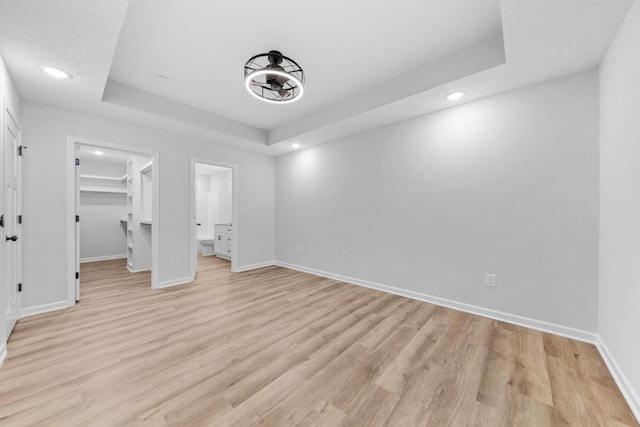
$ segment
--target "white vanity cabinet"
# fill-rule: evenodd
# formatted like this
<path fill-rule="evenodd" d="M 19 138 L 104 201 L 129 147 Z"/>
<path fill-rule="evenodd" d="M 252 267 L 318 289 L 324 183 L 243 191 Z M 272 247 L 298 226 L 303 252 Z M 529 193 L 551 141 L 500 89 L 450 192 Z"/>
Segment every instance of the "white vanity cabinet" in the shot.
<path fill-rule="evenodd" d="M 214 224 L 214 233 L 215 237 L 214 248 L 214 254 L 219 257 L 230 260 L 232 252 L 232 225 L 228 224 Z"/>

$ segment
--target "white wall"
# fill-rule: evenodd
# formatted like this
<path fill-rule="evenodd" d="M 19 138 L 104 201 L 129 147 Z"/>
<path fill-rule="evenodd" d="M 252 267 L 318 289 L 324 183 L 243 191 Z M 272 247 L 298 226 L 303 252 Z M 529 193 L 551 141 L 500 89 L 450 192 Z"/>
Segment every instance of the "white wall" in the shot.
<path fill-rule="evenodd" d="M 210 190 L 211 192 L 219 195 L 218 199 L 219 203 L 217 211 L 215 215 L 213 215 L 213 223 L 227 224 L 232 222 L 232 169 L 227 169 L 213 173 L 210 177 Z"/>
<path fill-rule="evenodd" d="M 218 200 L 214 200 L 209 188 L 210 182 L 210 176 L 203 174 L 196 174 L 196 187 L 197 191 L 196 195 L 197 213 L 197 222 L 201 224 L 196 230 L 198 236 L 208 236 L 213 235 L 213 224 L 214 218 L 212 218 L 217 210 L 219 202 Z M 202 247 L 198 244 L 198 251 L 202 252 Z"/>
<path fill-rule="evenodd" d="M 600 192 L 600 239 L 599 334 L 627 383 L 629 397 L 634 400 L 636 416 L 640 417 L 640 203 L 640 3 L 635 1 L 600 67 Z"/>
<path fill-rule="evenodd" d="M 5 99 L 12 108 L 14 112 L 19 116 L 21 101 L 17 91 L 13 83 L 6 67 L 3 59 L 0 54 L 0 98 Z"/>
<path fill-rule="evenodd" d="M 598 212 L 598 72 L 592 70 L 493 97 L 277 158 L 276 163 L 276 259 L 281 262 L 389 286 L 592 332 L 596 330 L 597 314 Z M 497 289 L 484 287 L 485 273 L 497 273 Z"/>
<path fill-rule="evenodd" d="M 201 224 L 197 229 L 197 236 L 212 236 L 214 233 L 214 224 L 219 223 L 232 223 L 232 170 L 228 168 L 226 169 L 211 171 L 196 174 L 197 222 Z M 200 254 L 203 250 L 203 248 L 198 242 L 197 249 Z"/>
<path fill-rule="evenodd" d="M 80 256 L 81 262 L 102 259 L 122 257 L 126 259 L 126 230 L 121 226 L 119 219 L 127 219 L 127 198 L 126 193 L 108 193 L 86 192 L 82 191 L 80 195 L 79 215 L 81 219 L 80 224 Z M 126 162 L 119 163 L 82 159 L 79 167 L 81 175 L 91 175 L 117 177 L 125 175 L 127 171 Z M 81 178 L 81 188 L 85 182 L 90 186 L 104 185 L 114 186 L 111 182 L 100 181 Z M 118 186 L 126 189 L 126 185 L 119 182 L 114 182 Z"/>
<path fill-rule="evenodd" d="M 161 284 L 176 280 L 187 280 L 190 276 L 190 179 L 190 162 L 192 157 L 238 165 L 238 267 L 272 261 L 274 257 L 274 161 L 271 157 L 243 151 L 222 145 L 69 111 L 32 102 L 24 102 L 21 109 L 24 132 L 24 139 L 29 148 L 24 164 L 24 212 L 31 222 L 25 229 L 24 306 L 32 307 L 66 300 L 66 278 L 71 272 L 66 271 L 67 261 L 64 247 L 66 239 L 66 147 L 68 135 L 127 146 L 133 149 L 159 150 L 159 164 L 154 166 L 154 178 L 160 181 L 160 258 L 159 279 Z M 177 255 L 179 261 L 174 266 L 170 263 L 172 255 Z"/>
<path fill-rule="evenodd" d="M 105 259 L 126 258 L 126 237 L 125 230 L 118 220 L 127 218 L 126 194 L 82 192 L 80 198 L 79 214 L 81 218 L 80 225 L 80 260 L 84 262 Z"/>
<path fill-rule="evenodd" d="M 4 133 L 4 109 L 3 105 L 8 104 L 20 121 L 20 100 L 18 94 L 6 68 L 3 58 L 0 55 L 0 107 L 3 111 L 0 111 L 0 139 Z M 0 239 L 0 332 L 0 364 L 2 361 L 5 353 L 7 336 L 5 315 L 8 307 L 7 303 L 9 299 L 7 294 L 8 286 L 5 282 L 4 272 L 5 248 L 6 243 L 4 239 Z M 0 209 L 4 215 L 5 186 L 4 181 L 4 165 L 0 169 Z M 2 146 L 0 143 L 0 150 Z"/>

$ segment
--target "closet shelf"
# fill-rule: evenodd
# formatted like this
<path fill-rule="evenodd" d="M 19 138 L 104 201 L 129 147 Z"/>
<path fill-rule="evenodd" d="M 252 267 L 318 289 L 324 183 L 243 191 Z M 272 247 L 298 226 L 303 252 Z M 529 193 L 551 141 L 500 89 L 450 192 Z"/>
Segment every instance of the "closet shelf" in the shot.
<path fill-rule="evenodd" d="M 112 181 L 121 181 L 121 177 L 112 177 L 108 176 L 96 175 L 80 174 L 80 178 L 85 179 L 99 180 Z"/>
<path fill-rule="evenodd" d="M 151 171 L 152 167 L 152 161 L 151 161 L 145 165 L 140 169 L 140 173 L 144 174 L 150 171 Z"/>
<path fill-rule="evenodd" d="M 81 192 L 90 192 L 103 193 L 107 193 L 126 194 L 127 193 L 126 189 L 108 187 L 86 186 L 81 186 L 80 189 Z"/>
<path fill-rule="evenodd" d="M 152 220 L 144 220 L 142 219 L 139 221 L 141 225 L 147 225 L 151 226 L 152 224 Z"/>

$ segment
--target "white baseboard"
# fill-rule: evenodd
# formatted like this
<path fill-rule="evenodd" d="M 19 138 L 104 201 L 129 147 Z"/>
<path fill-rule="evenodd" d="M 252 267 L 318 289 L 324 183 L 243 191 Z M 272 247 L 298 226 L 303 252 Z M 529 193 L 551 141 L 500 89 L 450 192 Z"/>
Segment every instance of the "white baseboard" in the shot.
<path fill-rule="evenodd" d="M 265 262 L 248 265 L 241 266 L 237 266 L 233 272 L 241 272 L 262 268 L 276 265 L 276 262 L 272 260 L 273 261 L 267 261 Z"/>
<path fill-rule="evenodd" d="M 602 357 L 617 385 L 635 416 L 639 423 L 640 421 L 640 397 L 637 391 L 633 387 L 628 379 L 620 368 L 613 355 L 600 336 L 598 338 L 596 345 Z"/>
<path fill-rule="evenodd" d="M 565 337 L 594 344 L 598 343 L 596 333 L 534 319 L 455 301 L 377 283 L 331 273 L 283 262 L 277 261 L 274 263 L 279 266 L 337 280 L 397 295 L 454 309 L 460 311 L 493 319 Z"/>
<path fill-rule="evenodd" d="M 119 254 L 121 255 L 112 255 L 97 257 L 92 257 L 82 258 L 80 259 L 80 263 L 86 263 L 91 262 L 102 261 L 120 259 L 126 259 L 128 255 L 124 254 Z"/>
<path fill-rule="evenodd" d="M 134 270 L 127 265 L 127 269 L 132 273 L 136 273 L 148 271 L 151 271 L 151 268 L 142 269 Z"/>
<path fill-rule="evenodd" d="M 193 282 L 195 278 L 192 276 L 188 276 L 186 277 L 180 278 L 167 281 L 159 282 L 157 286 L 153 288 L 155 289 L 160 289 L 175 286 L 187 284 Z"/>
<path fill-rule="evenodd" d="M 7 349 L 6 342 L 2 342 L 1 344 L 0 342 L 0 367 L 1 367 L 7 355 Z"/>
<path fill-rule="evenodd" d="M 44 313 L 57 310 L 63 309 L 69 307 L 69 303 L 65 300 L 63 301 L 36 306 L 24 308 L 23 307 L 21 313 L 22 317 L 26 317 Z"/>

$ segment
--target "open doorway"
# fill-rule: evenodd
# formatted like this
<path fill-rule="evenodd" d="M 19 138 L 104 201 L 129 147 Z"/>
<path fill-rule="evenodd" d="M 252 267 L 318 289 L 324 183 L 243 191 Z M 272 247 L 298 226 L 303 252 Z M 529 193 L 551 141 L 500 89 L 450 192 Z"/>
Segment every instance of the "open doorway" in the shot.
<path fill-rule="evenodd" d="M 199 263 L 212 263 L 214 259 L 217 266 L 224 265 L 220 260 L 226 261 L 229 269 L 235 271 L 237 224 L 235 220 L 235 166 L 225 165 L 207 161 L 193 160 L 192 162 L 192 209 L 193 227 L 192 241 L 193 265 L 194 277 L 199 268 Z"/>
<path fill-rule="evenodd" d="M 153 177 L 157 169 L 157 154 L 133 151 L 114 146 L 76 139 L 70 141 L 73 158 L 73 191 L 75 224 L 73 230 L 75 236 L 73 252 L 75 265 L 74 286 L 69 291 L 69 300 L 79 301 L 81 296 L 82 272 L 98 268 L 104 278 L 118 277 L 121 283 L 126 283 L 128 274 L 147 272 L 145 282 L 152 286 L 157 275 L 157 236 L 157 223 L 154 224 L 157 194 L 157 178 L 155 185 Z M 136 283 L 140 283 L 140 277 L 136 277 Z"/>

